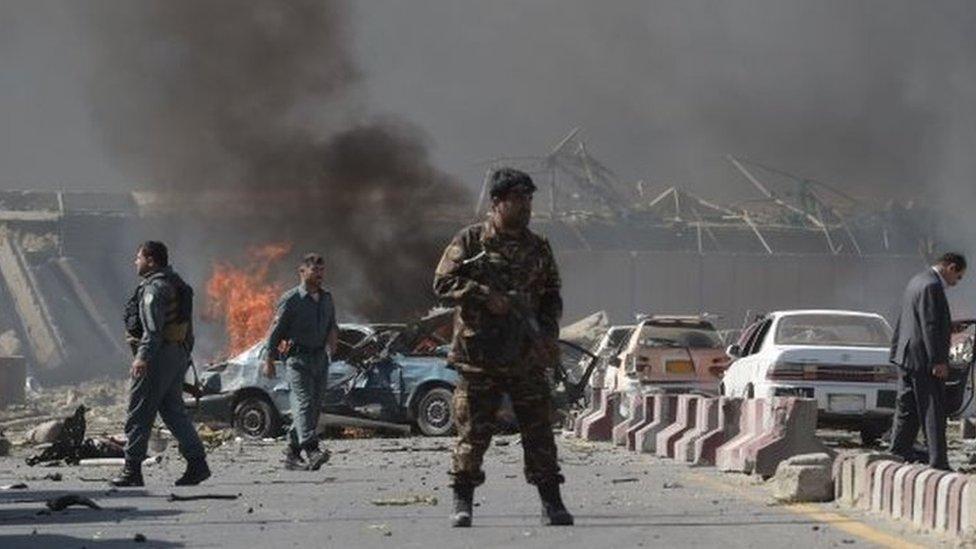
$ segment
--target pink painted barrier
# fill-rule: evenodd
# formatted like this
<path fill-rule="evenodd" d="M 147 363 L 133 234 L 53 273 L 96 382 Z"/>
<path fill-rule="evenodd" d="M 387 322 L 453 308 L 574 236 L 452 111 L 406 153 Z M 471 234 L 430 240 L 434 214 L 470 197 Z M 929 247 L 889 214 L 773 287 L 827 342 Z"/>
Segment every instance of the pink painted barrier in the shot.
<path fill-rule="evenodd" d="M 816 400 L 796 397 L 774 397 L 768 404 L 769 410 L 764 416 L 761 435 L 749 441 L 743 449 L 746 471 L 756 473 L 765 478 L 773 476 L 780 462 L 793 456 L 814 453 L 826 453 L 832 456 L 836 453 L 827 448 L 816 435 L 816 428 L 818 412 Z"/>
<path fill-rule="evenodd" d="M 719 397 L 717 405 L 718 418 L 716 422 L 717 426 L 694 441 L 694 451 L 692 463 L 696 465 L 714 465 L 716 460 L 716 450 L 734 437 L 739 434 L 740 424 L 740 417 L 743 399 L 739 398 Z"/>
<path fill-rule="evenodd" d="M 752 440 L 758 438 L 763 433 L 763 420 L 766 409 L 766 399 L 747 399 L 742 402 L 738 434 L 716 449 L 716 466 L 720 471 L 733 472 L 748 472 L 744 451 Z"/>
<path fill-rule="evenodd" d="M 620 393 L 615 392 L 611 393 L 603 393 L 599 409 L 585 418 L 582 423 L 581 438 L 590 441 L 609 441 L 611 438 L 612 430 L 619 415 L 616 409 L 619 404 Z"/>
<path fill-rule="evenodd" d="M 628 432 L 632 426 L 640 422 L 643 416 L 643 406 L 644 400 L 642 394 L 630 394 L 626 398 L 626 404 L 627 416 L 618 423 L 612 430 L 612 440 L 614 445 L 621 446 L 627 446 L 628 440 Z"/>
<path fill-rule="evenodd" d="M 695 446 L 698 440 L 702 439 L 706 434 L 718 427 L 719 405 L 719 398 L 702 398 L 698 399 L 696 414 L 695 426 L 680 437 L 675 443 L 674 457 L 676 461 L 691 463 L 695 462 Z"/>
<path fill-rule="evenodd" d="M 582 437 L 582 425 L 585 418 L 597 411 L 602 401 L 603 388 L 593 388 L 590 402 L 588 407 L 580 412 L 575 419 L 574 428 L 575 435 L 578 437 Z"/>
<path fill-rule="evenodd" d="M 642 395 L 643 403 L 641 407 L 642 414 L 639 420 L 630 426 L 627 432 L 627 449 L 632 451 L 636 450 L 636 434 L 642 429 L 653 422 L 655 418 L 655 414 L 659 414 L 658 395 L 655 394 Z"/>
<path fill-rule="evenodd" d="M 669 426 L 674 422 L 678 397 L 674 395 L 660 394 L 656 396 L 654 403 L 654 418 L 652 422 L 638 430 L 635 434 L 635 451 L 642 453 L 656 453 L 657 434 Z"/>
<path fill-rule="evenodd" d="M 677 411 L 674 423 L 658 433 L 656 444 L 656 456 L 661 457 L 675 458 L 675 443 L 686 433 L 695 427 L 697 418 L 696 413 L 698 404 L 703 398 L 696 395 L 679 395 L 677 405 Z"/>

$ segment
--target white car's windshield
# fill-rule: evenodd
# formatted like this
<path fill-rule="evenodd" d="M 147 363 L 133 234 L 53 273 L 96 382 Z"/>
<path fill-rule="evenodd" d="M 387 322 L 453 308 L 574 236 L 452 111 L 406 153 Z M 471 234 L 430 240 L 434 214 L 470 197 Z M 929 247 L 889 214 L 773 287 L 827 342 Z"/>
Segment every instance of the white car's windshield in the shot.
<path fill-rule="evenodd" d="M 775 335 L 775 343 L 781 345 L 840 346 L 863 347 L 888 347 L 890 340 L 890 331 L 887 324 L 881 318 L 870 316 L 823 314 L 803 314 L 783 317 L 779 322 Z"/>
<path fill-rule="evenodd" d="M 642 326 L 640 336 L 640 345 L 647 347 L 677 347 L 700 348 L 722 348 L 722 342 L 715 329 L 703 324 L 695 325 L 662 325 L 647 323 Z"/>

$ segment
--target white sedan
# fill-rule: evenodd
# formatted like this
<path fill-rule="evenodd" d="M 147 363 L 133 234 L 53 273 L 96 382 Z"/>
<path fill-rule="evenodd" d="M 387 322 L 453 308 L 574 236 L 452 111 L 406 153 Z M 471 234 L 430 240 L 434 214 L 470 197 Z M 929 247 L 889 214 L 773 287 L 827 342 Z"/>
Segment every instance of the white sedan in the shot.
<path fill-rule="evenodd" d="M 896 404 L 898 369 L 889 362 L 890 327 L 881 315 L 863 312 L 826 310 L 776 311 L 764 316 L 745 330 L 737 343 L 730 346 L 726 352 L 735 359 L 723 376 L 719 391 L 724 395 L 751 398 L 767 398 L 775 396 L 797 396 L 817 399 L 820 424 L 860 429 L 864 443 L 873 443 L 889 427 Z"/>

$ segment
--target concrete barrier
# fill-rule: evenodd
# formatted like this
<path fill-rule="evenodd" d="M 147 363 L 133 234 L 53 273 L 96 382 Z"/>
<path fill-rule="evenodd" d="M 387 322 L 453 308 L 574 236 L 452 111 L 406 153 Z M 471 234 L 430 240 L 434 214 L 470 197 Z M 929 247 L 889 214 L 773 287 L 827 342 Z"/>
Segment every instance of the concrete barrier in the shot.
<path fill-rule="evenodd" d="M 581 434 L 581 438 L 590 441 L 610 441 L 613 428 L 619 419 L 619 414 L 617 408 L 620 402 L 621 394 L 616 392 L 611 393 L 603 393 L 599 409 L 582 420 Z"/>
<path fill-rule="evenodd" d="M 636 436 L 639 431 L 654 421 L 656 414 L 660 413 L 658 410 L 659 406 L 658 399 L 660 394 L 645 394 L 641 396 L 643 402 L 641 408 L 641 414 L 640 419 L 629 427 L 626 434 L 627 440 L 626 446 L 628 450 L 634 451 L 637 449 L 636 442 Z"/>
<path fill-rule="evenodd" d="M 717 448 L 724 444 L 740 433 L 740 417 L 743 399 L 739 398 L 720 397 L 716 404 L 718 416 L 715 427 L 694 441 L 694 455 L 692 463 L 696 465 L 715 465 Z"/>
<path fill-rule="evenodd" d="M 713 430 L 718 426 L 719 410 L 719 398 L 703 398 L 698 400 L 694 427 L 681 436 L 675 443 L 675 449 L 674 456 L 675 460 L 688 463 L 694 463 L 696 458 L 695 446 L 697 441 Z"/>
<path fill-rule="evenodd" d="M 840 456 L 841 464 L 835 469 L 840 477 L 834 479 L 835 487 L 841 490 L 836 499 L 837 504 L 869 509 L 874 512 L 911 525 L 921 530 L 941 532 L 956 536 L 971 535 L 976 524 L 976 501 L 970 501 L 973 497 L 970 477 L 963 474 L 933 469 L 921 464 L 904 464 L 900 460 L 884 459 L 885 455 L 876 451 Z"/>
<path fill-rule="evenodd" d="M 699 401 L 704 399 L 698 395 L 679 395 L 677 402 L 677 410 L 674 423 L 658 433 L 656 444 L 656 456 L 661 457 L 675 458 L 675 443 L 686 433 L 695 427 L 697 418 L 696 414 Z"/>
<path fill-rule="evenodd" d="M 716 465 L 719 470 L 727 472 L 748 472 L 744 451 L 753 439 L 758 438 L 762 434 L 764 414 L 766 412 L 765 399 L 747 399 L 742 402 L 738 434 L 716 449 Z"/>
<path fill-rule="evenodd" d="M 614 445 L 627 447 L 628 441 L 628 432 L 632 426 L 640 422 L 643 416 L 643 408 L 644 400 L 642 395 L 638 393 L 625 396 L 625 405 L 628 415 L 613 427 L 611 438 Z"/>
<path fill-rule="evenodd" d="M 657 438 L 657 434 L 669 426 L 674 422 L 678 397 L 674 395 L 660 394 L 655 397 L 654 418 L 652 422 L 638 430 L 635 434 L 635 451 L 642 453 L 656 453 Z"/>
<path fill-rule="evenodd" d="M 580 411 L 576 417 L 574 423 L 574 432 L 577 437 L 582 437 L 582 428 L 584 419 L 598 410 L 602 400 L 603 388 L 593 388 L 589 405 L 586 409 Z"/>
<path fill-rule="evenodd" d="M 792 397 L 775 397 L 768 401 L 769 410 L 764 414 L 761 435 L 749 441 L 743 450 L 746 469 L 767 478 L 774 474 L 779 463 L 786 459 L 797 455 L 819 453 L 826 453 L 833 457 L 835 452 L 827 448 L 816 435 L 816 428 L 818 412 L 816 400 Z"/>

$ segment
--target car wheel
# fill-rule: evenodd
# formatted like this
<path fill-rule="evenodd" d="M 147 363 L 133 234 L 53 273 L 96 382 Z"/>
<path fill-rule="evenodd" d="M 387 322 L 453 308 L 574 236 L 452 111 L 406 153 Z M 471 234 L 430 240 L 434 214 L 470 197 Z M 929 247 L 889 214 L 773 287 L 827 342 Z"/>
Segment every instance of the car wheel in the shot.
<path fill-rule="evenodd" d="M 233 425 L 237 433 L 247 438 L 260 439 L 277 436 L 281 429 L 281 418 L 278 412 L 267 399 L 257 396 L 248 396 L 241 400 L 234 409 Z"/>
<path fill-rule="evenodd" d="M 454 425 L 453 392 L 449 389 L 442 387 L 434 387 L 425 392 L 418 402 L 416 413 L 416 423 L 420 432 L 427 436 L 444 436 L 453 433 Z"/>
<path fill-rule="evenodd" d="M 750 384 L 746 386 L 745 393 L 745 397 L 750 399 L 755 398 L 755 394 L 753 385 L 751 384 Z"/>

